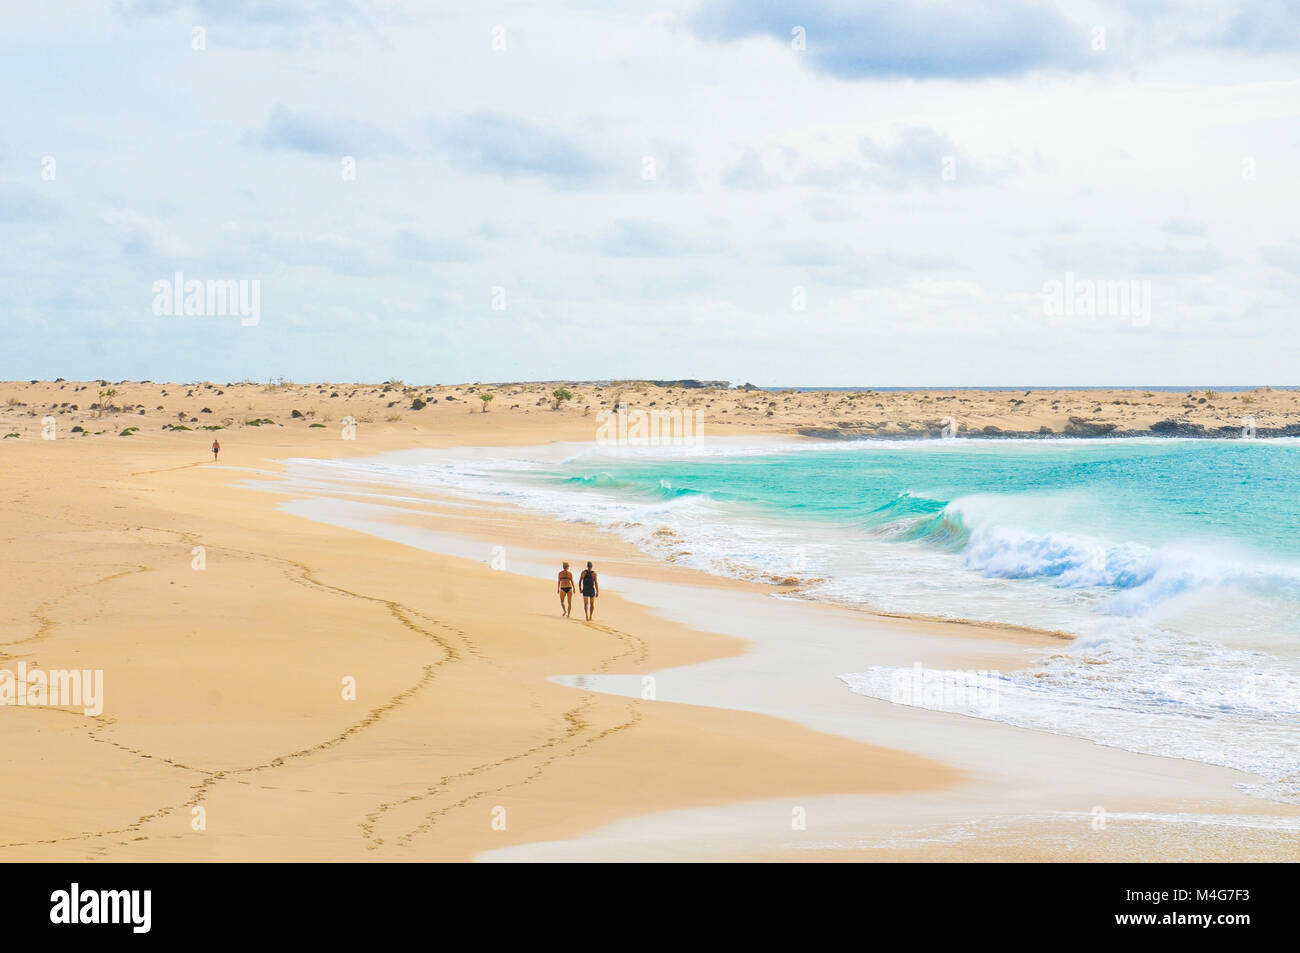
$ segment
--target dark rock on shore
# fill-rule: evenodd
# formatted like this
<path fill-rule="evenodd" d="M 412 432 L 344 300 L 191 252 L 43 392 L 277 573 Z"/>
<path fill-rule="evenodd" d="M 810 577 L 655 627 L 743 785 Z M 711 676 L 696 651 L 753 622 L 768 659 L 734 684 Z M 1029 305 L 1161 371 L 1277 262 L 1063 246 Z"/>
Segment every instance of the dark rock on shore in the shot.
<path fill-rule="evenodd" d="M 1242 438 L 1240 427 L 1224 426 L 1209 430 L 1202 426 L 1182 421 L 1170 421 L 1155 423 L 1147 430 L 1117 430 L 1114 424 L 1099 424 L 1086 429 L 1071 423 L 1058 435 L 1045 425 L 1037 431 L 1015 431 L 1003 430 L 992 425 L 968 431 L 960 429 L 957 435 L 974 438 L 1023 439 L 1072 439 L 1145 437 L 1154 435 L 1187 438 Z M 887 430 L 883 426 L 854 424 L 846 426 L 797 428 L 797 433 L 802 436 L 828 440 L 856 440 L 867 439 L 914 440 L 921 437 L 943 438 L 942 428 L 912 428 L 900 431 Z M 1284 427 L 1255 429 L 1255 438 L 1300 436 L 1300 424 L 1290 424 Z"/>
<path fill-rule="evenodd" d="M 1170 418 L 1150 425 L 1150 431 L 1157 434 L 1175 436 L 1204 436 L 1205 426 L 1187 421 Z"/>
<path fill-rule="evenodd" d="M 1090 420 L 1075 416 L 1070 416 L 1062 433 L 1077 435 L 1098 436 L 1112 434 L 1117 428 L 1117 424 Z"/>
<path fill-rule="evenodd" d="M 797 432 L 799 435 L 821 439 L 853 439 L 867 435 L 860 433 L 847 433 L 839 428 L 830 427 L 826 428 L 820 428 L 811 427 L 807 428 L 798 428 Z"/>

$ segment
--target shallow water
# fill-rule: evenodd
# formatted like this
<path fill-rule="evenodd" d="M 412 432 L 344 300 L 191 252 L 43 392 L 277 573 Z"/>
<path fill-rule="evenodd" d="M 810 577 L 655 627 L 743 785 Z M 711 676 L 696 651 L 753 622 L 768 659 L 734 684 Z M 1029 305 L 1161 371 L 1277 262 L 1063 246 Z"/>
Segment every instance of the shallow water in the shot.
<path fill-rule="evenodd" d="M 415 455 L 315 464 L 377 479 L 461 491 L 499 499 L 618 533 L 652 555 L 713 573 L 783 583 L 782 594 L 894 612 L 1028 625 L 1070 632 L 1076 640 L 1015 673 L 922 673 L 868 665 L 840 676 L 851 691 L 1081 737 L 1110 745 L 1240 768 L 1262 776 L 1252 792 L 1280 800 L 1300 800 L 1300 440 L 970 440 L 823 444 L 728 440 L 674 447 L 596 447 L 545 456 L 481 451 L 456 457 Z"/>

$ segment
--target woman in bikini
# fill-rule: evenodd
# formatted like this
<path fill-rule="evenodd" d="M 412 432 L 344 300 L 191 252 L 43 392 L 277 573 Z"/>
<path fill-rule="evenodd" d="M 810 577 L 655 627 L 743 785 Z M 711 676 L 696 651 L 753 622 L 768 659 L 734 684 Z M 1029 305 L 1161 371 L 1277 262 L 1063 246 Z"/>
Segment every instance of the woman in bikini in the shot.
<path fill-rule="evenodd" d="M 591 621 L 594 615 L 595 599 L 599 594 L 597 575 L 589 561 L 586 568 L 581 575 L 579 583 L 583 597 L 583 604 L 587 622 Z"/>
<path fill-rule="evenodd" d="M 562 569 L 558 575 L 557 586 L 563 617 L 569 617 L 571 611 L 574 582 L 572 574 L 569 569 L 569 562 L 563 562 Z"/>

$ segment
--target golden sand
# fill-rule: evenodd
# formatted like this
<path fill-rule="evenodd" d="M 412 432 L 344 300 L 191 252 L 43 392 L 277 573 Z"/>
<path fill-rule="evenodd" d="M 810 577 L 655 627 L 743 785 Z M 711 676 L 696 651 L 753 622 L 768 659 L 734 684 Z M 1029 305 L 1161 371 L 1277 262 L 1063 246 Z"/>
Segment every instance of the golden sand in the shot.
<path fill-rule="evenodd" d="M 1208 425 L 1234 421 L 1242 395 L 1185 407 L 1186 395 L 981 393 L 872 395 L 871 401 L 828 395 L 569 385 L 575 399 L 552 411 L 549 385 L 499 386 L 486 414 L 473 387 L 41 383 L 0 384 L 0 425 L 3 484 L 0 668 L 86 669 L 104 672 L 104 713 L 46 706 L 0 708 L 5 782 L 0 857 L 15 860 L 465 860 L 495 848 L 563 840 L 649 813 L 770 799 L 961 790 L 964 772 L 917 752 L 862 744 L 768 716 L 577 691 L 547 680 L 559 672 L 643 673 L 744 652 L 740 639 L 686 628 L 608 591 L 595 623 L 558 619 L 553 589 L 534 580 L 288 515 L 276 508 L 282 497 L 242 487 L 252 471 L 273 471 L 284 457 L 336 457 L 412 447 L 527 444 L 593 439 L 596 413 L 615 405 L 704 408 L 710 433 L 788 433 L 854 416 L 924 422 L 957 404 L 969 425 L 1025 430 L 1104 412 L 1127 426 L 1181 415 Z M 611 560 L 636 560 L 618 541 L 593 542 L 592 531 L 502 513 L 533 548 L 558 554 L 599 550 Z M 1261 391 L 1247 405 L 1261 428 L 1296 422 L 1300 395 Z M 703 845 L 699 856 L 860 859 L 831 849 L 792 853 L 734 844 Z M 1051 640 L 1038 633 L 972 629 L 972 637 L 1036 644 Z M 687 570 L 645 566 L 641 568 L 689 585 Z M 925 857 L 981 856 L 966 843 Z M 357 420 L 358 440 L 340 439 L 343 417 Z M 45 416 L 55 418 L 55 440 L 40 439 Z M 207 450 L 214 436 L 222 442 L 220 467 Z M 1073 845 L 1060 857 L 1098 856 Z M 1264 857 L 1241 839 L 1230 849 Z M 1003 838 L 994 854 L 1018 857 Z M 453 528 L 459 519 L 448 511 L 436 521 Z M 899 639 L 917 623 L 898 620 Z"/>

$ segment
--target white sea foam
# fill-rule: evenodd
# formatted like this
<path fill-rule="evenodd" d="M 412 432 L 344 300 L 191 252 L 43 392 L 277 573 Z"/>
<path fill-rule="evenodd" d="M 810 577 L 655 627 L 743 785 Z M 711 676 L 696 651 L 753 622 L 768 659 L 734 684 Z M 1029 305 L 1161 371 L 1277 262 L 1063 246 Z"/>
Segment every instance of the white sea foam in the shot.
<path fill-rule="evenodd" d="M 908 669 L 874 667 L 839 677 L 853 692 L 885 701 L 1001 721 L 1009 724 L 1092 740 L 1101 744 L 1149 754 L 1181 758 L 1233 768 L 1258 775 L 1262 780 L 1241 785 L 1250 794 L 1300 804 L 1300 674 L 1269 656 L 1223 649 L 1206 643 L 1189 645 L 1150 634 L 1121 650 L 1058 654 L 1022 671 L 993 675 L 980 673 L 978 705 L 959 694 L 955 702 L 941 692 L 899 693 L 899 685 L 916 680 Z M 929 672 L 926 677 L 940 685 L 974 677 L 971 672 Z"/>
<path fill-rule="evenodd" d="M 715 574 L 795 583 L 779 592 L 892 612 L 1021 624 L 1073 633 L 1077 642 L 1019 672 L 996 676 L 997 706 L 961 712 L 1134 750 L 1238 768 L 1261 776 L 1251 792 L 1279 800 L 1300 801 L 1300 660 L 1295 647 L 1294 599 L 1300 591 L 1300 571 L 1215 542 L 1148 545 L 1079 530 L 1091 520 L 1087 497 L 1069 492 L 1017 496 L 973 495 L 950 501 L 939 514 L 905 515 L 881 528 L 789 517 L 685 490 L 665 476 L 651 496 L 600 477 L 600 459 L 762 455 L 825 452 L 825 446 L 782 441 L 713 439 L 695 447 L 590 449 L 590 445 L 392 454 L 363 460 L 290 462 L 290 479 L 375 483 L 449 491 L 473 498 L 498 500 L 616 533 L 654 556 Z M 888 700 L 899 670 L 866 667 L 841 677 L 854 692 Z M 574 483 L 540 479 L 578 461 L 589 477 Z M 943 497 L 920 489 L 900 494 L 900 507 Z M 883 442 L 875 449 L 896 450 L 900 444 Z M 989 441 L 991 454 L 1007 442 Z"/>

